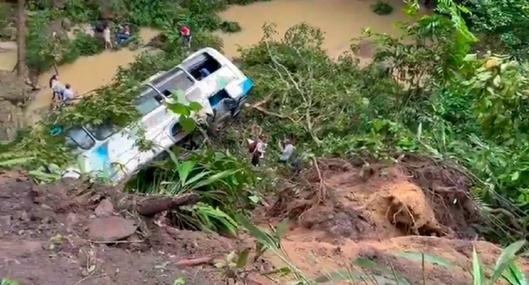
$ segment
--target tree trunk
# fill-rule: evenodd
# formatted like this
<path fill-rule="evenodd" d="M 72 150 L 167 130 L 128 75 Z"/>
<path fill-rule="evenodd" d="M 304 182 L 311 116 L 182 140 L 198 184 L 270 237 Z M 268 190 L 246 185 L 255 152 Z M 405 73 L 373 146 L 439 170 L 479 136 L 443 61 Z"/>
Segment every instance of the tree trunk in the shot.
<path fill-rule="evenodd" d="M 26 0 L 18 0 L 17 23 L 17 47 L 18 45 L 17 52 L 17 75 L 21 78 L 25 79 L 28 75 L 26 61 L 26 33 L 27 35 L 26 27 L 25 4 Z"/>

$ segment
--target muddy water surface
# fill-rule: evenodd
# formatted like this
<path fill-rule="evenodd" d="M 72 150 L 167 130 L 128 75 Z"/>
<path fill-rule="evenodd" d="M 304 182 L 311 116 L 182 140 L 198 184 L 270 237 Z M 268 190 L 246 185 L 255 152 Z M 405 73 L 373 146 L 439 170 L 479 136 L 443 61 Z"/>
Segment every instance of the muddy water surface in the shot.
<path fill-rule="evenodd" d="M 325 34 L 324 47 L 331 57 L 336 57 L 348 49 L 351 43 L 351 39 L 360 36 L 363 28 L 370 27 L 373 31 L 391 34 L 398 34 L 395 23 L 407 19 L 401 10 L 404 6 L 403 1 L 397 0 L 390 0 L 389 3 L 394 7 L 393 14 L 382 16 L 373 13 L 371 7 L 377 0 L 275 0 L 268 2 L 258 2 L 245 6 L 233 6 L 220 14 L 224 20 L 238 21 L 242 28 L 242 32 L 230 34 L 221 34 L 224 41 L 224 52 L 230 56 L 238 56 L 237 50 L 239 46 L 246 47 L 257 43 L 263 35 L 262 28 L 263 23 L 275 23 L 280 36 L 291 26 L 304 22 L 320 28 Z"/>
<path fill-rule="evenodd" d="M 11 71 L 15 68 L 16 64 L 17 56 L 17 46 L 15 42 L 0 42 L 0 70 L 7 71 Z"/>
<path fill-rule="evenodd" d="M 126 48 L 116 51 L 108 51 L 92 56 L 81 57 L 72 63 L 59 66 L 58 69 L 60 80 L 63 84 L 69 83 L 78 96 L 111 83 L 119 68 L 124 67 L 133 62 L 136 56 L 146 50 L 141 48 L 137 50 L 132 51 Z M 48 80 L 56 71 L 52 70 L 42 74 L 39 78 L 39 85 L 42 89 L 28 107 L 27 110 L 28 119 L 33 122 L 39 119 L 41 113 L 46 112 L 50 105 L 51 101 L 51 91 L 48 87 Z M 140 29 L 140 35 L 144 43 L 146 43 L 156 36 L 159 32 L 155 30 L 146 28 Z"/>

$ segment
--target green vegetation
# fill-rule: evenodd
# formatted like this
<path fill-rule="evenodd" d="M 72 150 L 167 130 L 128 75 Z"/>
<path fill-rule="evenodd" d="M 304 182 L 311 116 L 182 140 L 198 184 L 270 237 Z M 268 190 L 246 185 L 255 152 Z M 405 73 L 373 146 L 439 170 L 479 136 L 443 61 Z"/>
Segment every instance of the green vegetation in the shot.
<path fill-rule="evenodd" d="M 3 279 L 0 280 L 0 285 L 19 285 L 19 283 L 15 281 L 8 279 L 3 278 Z"/>
<path fill-rule="evenodd" d="M 0 2 L 0 40 L 14 40 L 16 36 L 15 20 L 14 13 L 15 10 L 12 4 L 4 2 Z"/>
<path fill-rule="evenodd" d="M 143 171 L 133 180 L 129 184 L 129 191 L 153 194 L 171 195 L 170 196 L 193 192 L 200 194 L 200 203 L 190 207 L 173 212 L 174 218 L 182 227 L 200 230 L 212 230 L 222 232 L 235 236 L 238 228 L 238 223 L 233 220 L 232 216 L 240 209 L 252 208 L 255 203 L 250 198 L 255 195 L 251 190 L 256 182 L 256 177 L 248 163 L 240 160 L 228 153 L 216 152 L 205 150 L 200 152 L 184 152 L 180 155 L 186 158 L 180 160 L 175 153 L 170 152 L 170 159 L 153 164 L 150 168 Z"/>
<path fill-rule="evenodd" d="M 392 13 L 393 11 L 393 7 L 389 4 L 385 2 L 379 1 L 378 2 L 372 5 L 372 8 L 373 12 L 379 15 L 387 15 Z"/>
<path fill-rule="evenodd" d="M 526 0 L 500 0 L 482 1 L 466 0 L 462 2 L 469 8 L 470 12 L 467 17 L 473 29 L 478 33 L 483 34 L 483 41 L 486 48 L 491 48 L 498 51 L 507 52 L 518 57 L 526 59 L 528 51 L 529 37 L 529 6 Z"/>
<path fill-rule="evenodd" d="M 240 26 L 237 22 L 227 21 L 223 21 L 220 25 L 220 29 L 225 32 L 229 33 L 233 33 L 241 31 L 241 27 Z"/>

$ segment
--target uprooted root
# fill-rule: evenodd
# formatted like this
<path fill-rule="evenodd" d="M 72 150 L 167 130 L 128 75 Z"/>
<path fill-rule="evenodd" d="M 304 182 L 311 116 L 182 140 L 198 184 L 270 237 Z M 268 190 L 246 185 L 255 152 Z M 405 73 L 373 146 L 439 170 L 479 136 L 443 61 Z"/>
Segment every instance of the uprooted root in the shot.
<path fill-rule="evenodd" d="M 423 215 L 419 214 L 413 209 L 409 207 L 405 204 L 395 197 L 387 197 L 389 205 L 386 212 L 386 216 L 390 222 L 398 228 L 407 233 L 417 235 L 427 235 L 444 236 L 445 234 L 438 225 L 430 220 L 424 221 Z"/>

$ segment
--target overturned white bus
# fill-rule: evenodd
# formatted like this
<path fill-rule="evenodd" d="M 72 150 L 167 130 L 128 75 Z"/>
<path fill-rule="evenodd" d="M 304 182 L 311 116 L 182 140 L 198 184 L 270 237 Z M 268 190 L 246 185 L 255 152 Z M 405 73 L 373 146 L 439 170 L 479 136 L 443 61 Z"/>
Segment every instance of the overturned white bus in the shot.
<path fill-rule="evenodd" d="M 187 101 L 200 103 L 202 108 L 196 115 L 197 119 L 215 123 L 238 115 L 253 87 L 253 82 L 247 77 L 229 60 L 217 51 L 211 48 L 204 48 L 192 54 L 179 65 L 168 71 L 160 73 L 150 78 L 139 90 L 140 94 L 135 103 L 136 109 L 142 116 L 139 122 L 134 122 L 128 127 L 119 129 L 109 122 L 96 126 L 85 126 L 73 128 L 64 131 L 67 145 L 72 148 L 77 157 L 77 165 L 66 170 L 63 177 L 79 178 L 81 174 L 89 174 L 106 180 L 112 183 L 117 183 L 133 175 L 163 152 L 186 137 L 187 133 L 183 131 L 179 123 L 179 115 L 168 110 L 166 103 L 176 97 L 175 93 L 184 94 Z M 135 125 L 139 123 L 144 132 L 144 137 L 153 143 L 153 148 L 148 151 L 142 151 L 137 144 L 138 136 Z"/>

